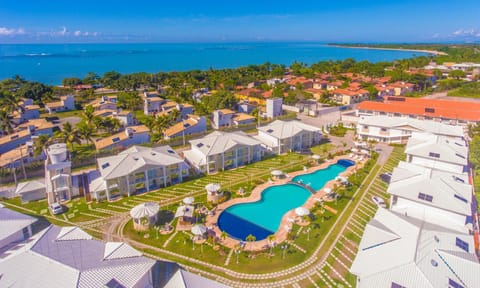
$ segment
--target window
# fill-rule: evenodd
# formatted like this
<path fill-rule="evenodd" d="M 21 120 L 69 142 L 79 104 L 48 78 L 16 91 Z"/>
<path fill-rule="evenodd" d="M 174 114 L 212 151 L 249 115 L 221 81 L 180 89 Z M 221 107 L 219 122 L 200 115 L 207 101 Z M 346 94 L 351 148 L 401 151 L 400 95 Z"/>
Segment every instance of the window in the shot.
<path fill-rule="evenodd" d="M 464 287 L 455 281 L 449 278 L 449 288 L 464 288 Z"/>
<path fill-rule="evenodd" d="M 456 182 L 465 183 L 465 180 L 456 176 L 452 175 L 454 176 L 452 176 L 453 178 Z"/>
<path fill-rule="evenodd" d="M 440 154 L 439 153 L 429 152 L 429 156 L 432 157 L 436 158 L 440 158 Z"/>
<path fill-rule="evenodd" d="M 112 142 L 115 143 L 121 140 L 120 139 L 119 137 L 116 137 L 112 139 Z"/>
<path fill-rule="evenodd" d="M 202 143 L 198 143 L 196 146 L 199 148 L 203 147 L 204 144 Z"/>
<path fill-rule="evenodd" d="M 435 113 L 435 109 L 433 108 L 425 108 L 425 112 L 428 113 Z"/>
<path fill-rule="evenodd" d="M 418 199 L 420 199 L 428 202 L 432 202 L 433 200 L 433 196 L 428 194 L 420 193 L 418 195 Z"/>
<path fill-rule="evenodd" d="M 464 202 L 464 203 L 468 203 L 467 199 L 466 199 L 463 197 L 457 194 L 455 194 L 454 197 Z"/>
<path fill-rule="evenodd" d="M 406 288 L 406 287 L 401 285 L 394 282 L 392 282 L 391 287 L 392 288 Z"/>
<path fill-rule="evenodd" d="M 466 158 L 465 156 L 458 153 L 454 154 L 458 157 L 459 157 L 463 159 L 467 159 Z"/>
<path fill-rule="evenodd" d="M 108 162 L 103 164 L 102 164 L 101 168 L 102 166 L 102 169 L 105 169 L 109 167 L 110 165 Z"/>
<path fill-rule="evenodd" d="M 265 132 L 270 133 L 271 133 L 275 130 L 269 129 Z"/>
<path fill-rule="evenodd" d="M 461 239 L 457 237 L 456 238 L 456 246 L 465 251 L 468 253 L 469 251 L 469 244 Z"/>
<path fill-rule="evenodd" d="M 387 128 L 381 128 L 382 133 L 383 132 L 387 132 Z"/>

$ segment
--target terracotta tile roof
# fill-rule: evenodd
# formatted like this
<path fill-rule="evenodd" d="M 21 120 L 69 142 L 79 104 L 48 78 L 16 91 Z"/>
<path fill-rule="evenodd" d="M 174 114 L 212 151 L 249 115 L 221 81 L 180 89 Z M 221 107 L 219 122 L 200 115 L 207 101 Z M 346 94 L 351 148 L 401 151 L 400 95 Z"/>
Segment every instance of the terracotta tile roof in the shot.
<path fill-rule="evenodd" d="M 367 110 L 391 113 L 398 113 L 406 115 L 424 115 L 432 117 L 440 117 L 450 119 L 456 119 L 479 122 L 480 120 L 480 103 L 475 102 L 444 100 L 419 98 L 395 97 L 404 99 L 405 101 L 387 101 L 384 103 L 380 102 L 366 101 L 359 104 L 357 108 L 360 110 Z M 434 112 L 426 112 L 426 108 L 431 108 L 428 110 Z"/>
<path fill-rule="evenodd" d="M 237 93 L 237 94 L 246 96 L 250 96 L 251 93 L 257 94 L 261 94 L 262 92 L 263 91 L 256 88 L 248 88 L 243 90 L 242 90 L 238 92 Z"/>
<path fill-rule="evenodd" d="M 99 150 L 103 149 L 113 144 L 113 140 L 114 138 L 118 138 L 118 140 L 114 142 L 117 143 L 122 141 L 128 138 L 128 137 L 125 131 L 123 131 L 110 136 L 100 139 L 95 142 L 96 149 Z M 149 132 L 149 130 L 146 126 L 142 125 L 138 125 L 140 126 L 134 126 L 128 127 L 128 129 L 132 129 L 134 132 L 134 134 L 137 134 Z"/>
<path fill-rule="evenodd" d="M 54 102 L 50 102 L 45 104 L 46 107 L 52 108 L 63 107 L 64 105 L 62 101 L 58 101 Z"/>
<path fill-rule="evenodd" d="M 359 89 L 354 91 L 346 89 L 335 89 L 333 92 L 333 94 L 341 94 L 345 95 L 350 96 L 362 95 L 368 93 L 368 91 L 363 89 Z"/>
<path fill-rule="evenodd" d="M 14 140 L 28 136 L 30 134 L 29 130 L 24 130 L 14 133 L 12 133 L 2 137 L 0 137 L 0 145 L 5 144 L 13 140 Z"/>
<path fill-rule="evenodd" d="M 3 167 L 18 160 L 22 159 L 22 155 L 25 159 L 28 155 L 29 157 L 27 146 L 23 145 L 19 147 L 10 151 L 0 154 L 0 167 Z"/>
<path fill-rule="evenodd" d="M 54 125 L 46 120 L 42 118 L 38 118 L 40 119 L 31 119 L 24 123 L 23 123 L 16 128 L 17 129 L 25 129 L 29 127 L 30 126 L 36 126 L 34 127 L 38 130 L 46 129 L 50 129 L 54 127 Z"/>
<path fill-rule="evenodd" d="M 40 109 L 40 106 L 38 105 L 27 105 L 23 108 L 25 108 L 25 110 L 36 110 Z"/>
<path fill-rule="evenodd" d="M 116 110 L 110 109 L 104 109 L 100 110 L 97 110 L 93 112 L 94 117 L 95 116 L 99 116 L 104 117 L 111 115 L 115 112 L 116 112 Z"/>
<path fill-rule="evenodd" d="M 230 114 L 234 114 L 235 112 L 229 109 L 219 109 L 218 112 L 219 110 L 222 114 L 226 115 Z"/>
<path fill-rule="evenodd" d="M 253 116 L 249 115 L 245 113 L 237 113 L 233 116 L 232 120 L 238 122 L 240 122 L 249 120 L 253 120 L 256 118 Z"/>
<path fill-rule="evenodd" d="M 188 128 L 196 125 L 197 125 L 198 121 L 198 116 L 189 115 L 194 117 L 189 117 L 189 118 L 181 122 L 179 122 L 177 123 L 165 130 L 165 135 L 169 137 L 171 137 L 187 129 L 185 126 L 185 124 L 189 124 L 188 127 Z"/>
<path fill-rule="evenodd" d="M 126 116 L 132 113 L 130 112 L 132 111 L 126 110 L 120 110 L 122 111 L 118 111 L 117 114 L 118 115 L 122 116 Z"/>

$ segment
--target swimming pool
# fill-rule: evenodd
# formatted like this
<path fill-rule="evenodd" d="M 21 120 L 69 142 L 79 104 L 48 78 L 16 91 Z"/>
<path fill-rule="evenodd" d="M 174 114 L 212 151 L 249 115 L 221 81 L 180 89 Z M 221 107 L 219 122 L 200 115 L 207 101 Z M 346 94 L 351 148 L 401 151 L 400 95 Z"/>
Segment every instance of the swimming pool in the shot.
<path fill-rule="evenodd" d="M 294 183 L 288 183 L 282 185 L 272 186 L 267 188 L 261 192 L 261 199 L 255 202 L 244 203 L 233 205 L 225 209 L 220 215 L 217 222 L 220 230 L 227 232 L 232 237 L 244 241 L 249 234 L 255 235 L 256 240 L 261 240 L 276 232 L 285 213 L 295 208 L 302 206 L 312 194 L 310 191 L 303 187 Z M 324 169 L 319 170 L 313 173 L 301 175 L 293 178 L 293 182 L 297 182 L 301 180 L 305 184 L 310 183 L 310 187 L 316 190 L 320 189 L 329 181 L 335 178 L 349 166 L 353 165 L 353 162 L 345 163 L 338 162 Z M 321 187 L 316 189 L 313 187 Z"/>

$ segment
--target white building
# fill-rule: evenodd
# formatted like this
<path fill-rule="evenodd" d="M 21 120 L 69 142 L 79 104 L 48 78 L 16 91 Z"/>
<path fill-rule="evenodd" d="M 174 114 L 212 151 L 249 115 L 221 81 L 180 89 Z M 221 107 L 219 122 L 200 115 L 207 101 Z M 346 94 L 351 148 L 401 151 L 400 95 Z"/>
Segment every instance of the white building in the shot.
<path fill-rule="evenodd" d="M 46 103 L 45 105 L 45 109 L 51 114 L 53 113 L 67 111 L 71 110 L 75 110 L 75 103 L 74 96 L 70 94 L 69 95 L 63 96 L 60 97 L 60 101 Z"/>
<path fill-rule="evenodd" d="M 444 136 L 440 136 L 426 133 L 418 134 L 414 135 L 408 140 L 405 151 L 407 155 L 407 162 L 438 170 L 448 171 L 454 173 L 461 174 L 468 171 L 468 149 L 464 140 L 456 140 L 450 139 Z"/>
<path fill-rule="evenodd" d="M 46 151 L 47 157 L 45 161 L 45 186 L 48 203 L 51 204 L 57 202 L 61 202 L 70 200 L 74 196 L 73 193 L 71 175 L 71 165 L 70 156 L 65 143 L 58 143 L 49 146 Z"/>
<path fill-rule="evenodd" d="M 283 99 L 281 98 L 271 98 L 266 100 L 266 112 L 267 118 L 274 118 L 282 115 L 283 111 L 282 110 Z"/>
<path fill-rule="evenodd" d="M 390 287 L 394 288 L 409 287 L 423 288 L 440 287 L 478 287 L 480 280 L 480 264 L 475 252 L 473 236 L 466 234 L 441 226 L 424 222 L 420 220 L 381 208 L 379 208 L 374 218 L 367 224 L 355 259 L 350 269 L 351 273 L 357 276 L 357 287 L 379 288 Z"/>
<path fill-rule="evenodd" d="M 154 287 L 152 272 L 156 261 L 145 257 L 141 253 L 125 243 L 119 242 L 102 242 L 94 239 L 88 234 L 78 227 L 60 227 L 52 225 L 16 247 L 6 251 L 0 259 L 0 286 L 5 287 L 83 287 L 87 288 L 102 287 Z"/>
<path fill-rule="evenodd" d="M 388 191 L 391 195 L 391 210 L 408 216 L 453 229 L 466 233 L 473 232 L 476 209 L 476 205 L 473 204 L 474 200 L 473 187 L 468 182 L 468 173 L 458 174 L 431 169 L 405 162 L 400 162 L 398 166 L 393 170 Z"/>
<path fill-rule="evenodd" d="M 429 120 L 420 120 L 411 118 L 401 117 L 377 116 L 360 116 L 358 121 L 357 130 L 357 136 L 364 140 L 391 143 L 399 143 L 403 144 L 407 142 L 410 137 L 414 134 L 426 132 L 432 134 L 445 136 L 457 140 L 463 141 L 464 133 L 464 128 L 461 126 L 448 125 L 437 121 Z"/>
<path fill-rule="evenodd" d="M 166 284 L 163 288 L 223 288 L 228 288 L 228 286 L 222 284 L 214 281 L 189 272 L 181 269 L 178 269 L 173 275 Z"/>
<path fill-rule="evenodd" d="M 164 135 L 165 139 L 170 139 L 178 137 L 182 137 L 193 134 L 206 132 L 207 128 L 205 116 L 192 115 L 188 115 L 188 118 L 171 126 L 165 130 Z"/>
<path fill-rule="evenodd" d="M 114 156 L 107 157 L 96 159 L 101 176 L 90 183 L 90 192 L 93 198 L 100 201 L 105 199 L 109 201 L 123 195 L 128 196 L 157 189 L 173 184 L 182 182 L 184 178 L 189 175 L 188 166 L 180 156 L 169 146 L 164 146 L 153 148 L 134 146 Z"/>
<path fill-rule="evenodd" d="M 0 204 L 0 252 L 10 245 L 29 238 L 32 234 L 32 224 L 38 220 L 32 217 L 9 209 Z M 0 277 L 0 286 L 2 286 L 2 282 Z"/>
<path fill-rule="evenodd" d="M 149 129 L 144 125 L 139 125 L 137 126 L 128 126 L 125 130 L 107 137 L 99 139 L 94 143 L 97 150 L 110 149 L 118 148 L 122 147 L 125 148 L 133 145 L 137 145 L 146 143 L 150 142 Z"/>
<path fill-rule="evenodd" d="M 192 164 L 198 171 L 202 172 L 211 173 L 234 168 L 261 160 L 263 153 L 261 146 L 261 142 L 253 138 L 242 132 L 235 132 L 229 133 L 216 131 L 198 139 L 189 141 L 191 145 L 191 150 L 184 151 L 184 156 L 188 162 Z"/>
<path fill-rule="evenodd" d="M 44 199 L 46 196 L 46 189 L 45 182 L 43 179 L 42 181 L 38 180 L 30 180 L 32 181 L 22 182 L 18 184 L 15 190 L 15 195 L 21 197 L 22 203 Z"/>
<path fill-rule="evenodd" d="M 267 125 L 259 127 L 258 130 L 258 135 L 254 137 L 262 142 L 262 146 L 276 154 L 281 154 L 293 151 L 300 151 L 306 149 L 319 143 L 321 139 L 320 128 L 305 124 L 299 121 L 285 121 L 277 120 Z"/>

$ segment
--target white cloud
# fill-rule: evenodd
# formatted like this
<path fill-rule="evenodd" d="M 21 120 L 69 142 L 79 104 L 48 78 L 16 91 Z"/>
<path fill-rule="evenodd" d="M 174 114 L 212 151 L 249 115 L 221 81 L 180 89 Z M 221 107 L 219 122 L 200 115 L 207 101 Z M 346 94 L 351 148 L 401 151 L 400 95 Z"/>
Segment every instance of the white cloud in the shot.
<path fill-rule="evenodd" d="M 22 35 L 26 34 L 26 31 L 22 28 L 18 28 L 16 29 L 14 28 L 0 27 L 0 36 L 5 36 L 18 35 Z"/>
<path fill-rule="evenodd" d="M 469 29 L 459 29 L 453 32 L 452 35 L 452 36 L 457 37 L 480 37 L 480 31 L 476 29 L 471 28 Z"/>

